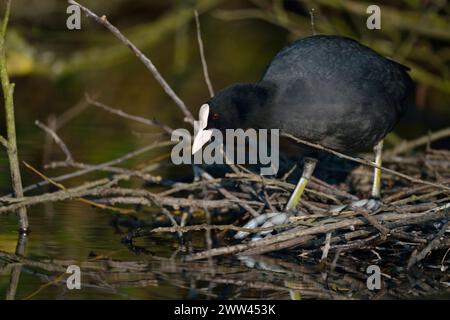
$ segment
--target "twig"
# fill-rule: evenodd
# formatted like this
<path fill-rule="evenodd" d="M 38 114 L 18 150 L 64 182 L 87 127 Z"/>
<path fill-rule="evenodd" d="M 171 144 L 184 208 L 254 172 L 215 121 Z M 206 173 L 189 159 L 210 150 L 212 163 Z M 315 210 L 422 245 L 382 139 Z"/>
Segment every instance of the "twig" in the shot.
<path fill-rule="evenodd" d="M 66 157 L 65 162 L 69 163 L 73 163 L 74 159 L 70 151 L 66 145 L 54 130 L 53 130 L 42 123 L 36 119 L 35 124 L 36 125 L 43 130 L 52 137 L 54 141 L 60 148 L 62 150 Z"/>
<path fill-rule="evenodd" d="M 239 201 L 239 198 L 235 196 L 228 191 L 224 188 L 220 186 L 216 186 L 217 190 L 225 197 L 230 200 L 235 201 L 243 208 L 249 212 L 253 217 L 256 217 L 260 215 L 259 213 L 247 204 L 243 202 Z M 201 169 L 200 169 L 202 177 L 207 180 L 214 180 L 214 178 L 205 171 Z"/>
<path fill-rule="evenodd" d="M 152 198 L 153 203 L 160 208 L 162 212 L 169 220 L 175 228 L 179 226 L 175 218 L 172 213 L 163 206 L 159 201 L 154 198 L 153 200 Z M 181 232 L 177 232 L 180 238 L 182 237 L 182 233 Z"/>
<path fill-rule="evenodd" d="M 432 186 L 439 189 L 450 190 L 450 187 L 437 183 L 427 181 L 420 179 L 414 178 L 405 174 L 398 172 L 397 171 L 380 166 L 371 161 L 361 158 L 352 157 L 323 146 L 300 139 L 292 135 L 285 133 L 281 134 L 292 139 L 297 142 L 314 148 L 320 150 L 325 151 L 334 155 L 338 157 L 368 166 L 379 169 L 386 172 L 412 182 Z"/>
<path fill-rule="evenodd" d="M 6 300 L 15 300 L 16 295 L 19 282 L 22 271 L 22 264 L 17 264 L 12 267 L 10 280 L 9 285 L 6 292 Z M 28 235 L 26 234 L 20 233 L 18 237 L 18 241 L 17 242 L 15 251 L 15 255 L 20 256 L 24 256 L 28 240 Z"/>
<path fill-rule="evenodd" d="M 398 146 L 391 150 L 387 150 L 384 155 L 386 157 L 392 157 L 406 152 L 418 147 L 437 140 L 450 136 L 450 128 L 446 128 L 430 134 L 428 134 L 413 140 L 400 143 Z"/>
<path fill-rule="evenodd" d="M 445 271 L 445 265 L 444 267 L 445 260 L 447 256 L 450 251 L 450 248 L 448 248 L 443 257 L 441 260 L 441 271 Z"/>
<path fill-rule="evenodd" d="M 43 194 L 43 195 L 25 197 L 17 199 L 13 198 L 9 198 L 11 205 L 4 206 L 0 206 L 0 213 L 11 212 L 23 207 L 30 206 L 45 202 L 54 202 L 68 200 L 90 196 L 95 197 L 120 196 L 142 197 L 149 201 L 149 205 L 155 200 L 161 205 L 176 207 L 194 207 L 201 208 L 205 206 L 208 208 L 236 208 L 242 200 L 237 201 L 229 200 L 215 200 L 189 199 L 170 197 L 161 197 L 155 194 L 145 190 L 139 190 L 123 188 L 112 188 L 101 186 L 102 187 L 88 188 L 82 188 L 78 187 L 56 192 Z M 250 205 L 258 205 L 260 202 L 250 201 L 245 201 L 246 204 Z M 3 197 L 1 201 L 6 201 Z"/>
<path fill-rule="evenodd" d="M 8 142 L 4 137 L 0 135 L 0 144 L 2 144 L 5 148 L 7 151 L 9 147 L 8 145 Z"/>
<path fill-rule="evenodd" d="M 127 38 L 116 27 L 110 23 L 104 15 L 100 17 L 86 7 L 85 7 L 73 0 L 68 0 L 69 4 L 77 5 L 87 16 L 93 18 L 97 22 L 105 27 L 135 54 L 138 58 L 152 74 L 157 82 L 158 82 L 166 93 L 175 103 L 183 113 L 185 117 L 185 121 L 193 124 L 194 120 L 193 116 L 184 103 L 173 90 L 170 86 L 162 76 L 154 65 L 152 61 L 147 57 Z"/>
<path fill-rule="evenodd" d="M 109 210 L 123 214 L 129 214 L 135 212 L 134 210 L 117 208 L 97 203 L 96 202 L 81 198 L 77 199 L 77 200 L 81 202 L 101 209 L 105 209 Z M 47 181 L 51 184 L 62 190 L 67 191 L 67 188 L 63 185 L 54 181 L 50 178 L 45 175 L 32 166 L 26 162 L 24 161 L 24 165 L 33 172 L 43 179 Z"/>
<path fill-rule="evenodd" d="M 324 246 L 322 250 L 321 262 L 325 262 L 328 256 L 329 251 L 330 249 L 330 245 L 332 233 L 331 232 L 326 234 L 326 237 Z"/>
<path fill-rule="evenodd" d="M 77 177 L 90 173 L 97 170 L 101 170 L 118 164 L 152 150 L 159 147 L 163 147 L 168 146 L 174 143 L 170 141 L 166 141 L 164 142 L 157 142 L 134 151 L 126 154 L 120 157 L 113 160 L 96 165 L 91 165 L 84 169 L 74 172 L 55 177 L 51 177 L 52 180 L 58 182 Z M 31 185 L 24 188 L 24 192 L 30 191 L 40 187 L 48 185 L 48 181 L 42 181 Z M 10 194 L 5 197 L 11 196 Z"/>
<path fill-rule="evenodd" d="M 250 249 L 259 248 L 266 248 L 270 246 L 270 251 L 274 251 L 294 246 L 305 241 L 305 238 L 308 239 L 313 235 L 328 233 L 336 230 L 343 229 L 353 226 L 354 227 L 364 225 L 365 221 L 359 218 L 354 218 L 307 228 L 301 228 L 297 230 L 293 230 L 273 236 L 269 236 L 263 239 L 257 241 L 225 247 L 217 248 L 210 250 L 201 252 L 187 256 L 187 260 L 197 260 L 209 257 L 238 253 L 244 251 L 248 252 Z M 430 220 L 442 218 L 444 216 L 450 216 L 450 212 L 446 211 L 447 206 L 441 206 L 438 211 L 437 208 L 420 213 L 410 214 L 406 218 L 404 214 L 387 213 L 378 216 L 379 221 L 389 221 L 400 222 L 404 224 L 415 219 Z M 261 250 L 260 254 L 266 252 L 265 250 Z"/>
<path fill-rule="evenodd" d="M 280 180 L 285 182 L 290 176 L 297 168 L 297 164 L 294 164 L 283 176 Z"/>
<path fill-rule="evenodd" d="M 315 9 L 313 7 L 309 12 L 310 16 L 311 26 L 311 31 L 313 36 L 316 35 L 315 24 L 314 13 Z"/>
<path fill-rule="evenodd" d="M 232 178 L 236 178 L 243 179 L 251 181 L 262 182 L 262 177 L 253 173 L 241 173 L 237 174 L 229 173 L 225 177 Z M 268 185 L 272 185 L 282 187 L 288 189 L 294 189 L 296 186 L 290 183 L 268 178 L 264 178 L 264 182 Z M 334 195 L 326 194 L 322 192 L 314 190 L 310 188 L 306 188 L 305 191 L 309 193 L 321 196 L 334 202 L 337 204 L 342 204 L 342 202 L 337 199 Z M 326 189 L 329 191 L 331 189 Z"/>
<path fill-rule="evenodd" d="M 23 190 L 20 170 L 18 156 L 14 109 L 14 84 L 10 82 L 7 68 L 5 40 L 9 17 L 10 16 L 11 0 L 7 0 L 6 6 L 0 32 L 0 77 L 4 99 L 7 136 L 7 140 L 3 137 L 2 144 L 7 144 L 7 152 L 9 161 L 10 171 L 13 189 L 16 197 L 23 197 Z M 28 216 L 25 208 L 21 208 L 18 210 L 19 220 L 19 228 L 22 233 L 27 233 L 29 228 Z"/>
<path fill-rule="evenodd" d="M 113 166 L 106 166 L 97 170 L 101 171 L 126 175 L 130 177 L 136 177 L 141 179 L 147 182 L 157 183 L 161 183 L 163 180 L 161 176 L 154 176 L 141 170 L 137 171 Z M 50 168 L 52 169 L 64 167 L 70 167 L 80 169 L 85 169 L 92 168 L 94 165 L 87 164 L 78 162 L 70 163 L 64 161 L 59 162 L 53 162 L 44 166 L 46 169 Z M 152 169 L 157 169 L 159 166 L 159 164 L 155 164 Z M 56 177 L 57 180 L 60 177 Z"/>
<path fill-rule="evenodd" d="M 173 129 L 163 124 L 162 124 L 155 120 L 146 119 L 146 118 L 129 114 L 121 110 L 112 108 L 103 103 L 97 101 L 92 98 L 87 94 L 86 95 L 86 99 L 88 103 L 93 105 L 106 111 L 119 116 L 123 118 L 135 121 L 146 125 L 158 127 L 162 129 L 170 135 L 172 133 Z"/>
<path fill-rule="evenodd" d="M 369 214 L 369 213 L 366 209 L 362 208 L 354 207 L 352 209 L 359 213 L 372 225 L 379 231 L 380 231 L 384 238 L 385 236 L 385 238 L 390 234 L 390 230 L 382 225 L 381 224 L 377 219 L 377 218 Z"/>
<path fill-rule="evenodd" d="M 81 98 L 76 104 L 65 111 L 55 119 L 56 124 L 54 130 L 57 131 L 66 125 L 66 124 L 79 115 L 85 110 L 89 107 L 89 105 L 85 98 Z"/>
<path fill-rule="evenodd" d="M 212 84 L 209 76 L 208 67 L 206 60 L 204 51 L 204 47 L 202 38 L 201 27 L 198 12 L 196 9 L 194 12 L 196 25 L 197 33 L 198 46 L 199 48 L 200 54 L 203 70 L 204 78 L 209 91 L 211 97 L 213 97 L 214 96 L 214 92 Z"/>
<path fill-rule="evenodd" d="M 151 230 L 152 233 L 165 232 L 172 233 L 176 232 L 180 232 L 185 233 L 194 231 L 211 230 L 234 231 L 239 231 L 251 233 L 257 233 L 277 229 L 284 227 L 280 225 L 261 228 L 249 228 L 241 227 L 233 225 L 217 225 L 205 224 L 196 225 L 179 227 L 159 227 Z"/>
<path fill-rule="evenodd" d="M 35 291 L 24 298 L 23 300 L 29 300 L 31 299 L 38 294 L 43 290 L 48 287 L 52 285 L 56 285 L 57 284 L 64 279 L 67 275 L 67 273 L 65 272 L 63 273 L 62 273 L 58 276 L 53 279 L 53 280 L 48 282 L 41 286 Z"/>
<path fill-rule="evenodd" d="M 380 234 L 378 233 L 363 239 L 358 239 L 351 242 L 345 243 L 343 244 L 333 245 L 329 248 L 337 251 L 342 252 L 350 250 L 359 249 L 369 246 L 371 242 L 375 242 L 379 240 L 377 239 L 380 238 Z"/>
<path fill-rule="evenodd" d="M 311 181 L 308 183 L 312 186 L 316 186 L 314 187 L 320 190 L 319 191 L 322 189 L 326 189 L 327 191 L 331 192 L 331 194 L 351 200 L 359 200 L 356 196 L 349 193 L 343 190 L 338 189 L 337 187 L 329 184 L 315 177 L 311 177 Z"/>
<path fill-rule="evenodd" d="M 450 222 L 447 222 L 447 223 L 443 225 L 441 229 L 434 238 L 422 251 L 417 254 L 412 254 L 408 262 L 407 269 L 409 269 L 418 262 L 419 262 L 425 258 L 429 253 L 437 247 L 438 247 L 440 243 L 443 239 L 443 237 L 445 233 L 450 226 Z"/>

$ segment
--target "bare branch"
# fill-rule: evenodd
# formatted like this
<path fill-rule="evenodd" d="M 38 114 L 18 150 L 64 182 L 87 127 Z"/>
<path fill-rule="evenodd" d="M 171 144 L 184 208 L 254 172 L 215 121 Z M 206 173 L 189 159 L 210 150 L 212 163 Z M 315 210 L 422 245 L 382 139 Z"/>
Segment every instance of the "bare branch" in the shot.
<path fill-rule="evenodd" d="M 353 157 L 344 154 L 323 146 L 300 139 L 292 135 L 284 133 L 282 135 L 292 139 L 297 142 L 314 148 L 320 150 L 325 151 L 334 155 L 340 158 L 356 162 L 360 164 L 376 168 L 409 181 L 421 184 L 432 186 L 439 189 L 450 190 L 450 187 L 437 183 L 427 181 L 420 179 L 414 178 L 405 174 L 398 172 L 397 171 L 380 166 L 371 161 L 365 159 Z"/>
<path fill-rule="evenodd" d="M 57 131 L 63 127 L 70 121 L 72 120 L 79 115 L 86 109 L 89 107 L 89 103 L 83 98 L 81 98 L 75 105 L 68 109 L 60 115 L 58 115 L 57 119 L 55 119 L 56 122 L 54 130 Z"/>
<path fill-rule="evenodd" d="M 316 35 L 315 24 L 315 20 L 314 13 L 315 9 L 313 8 L 309 11 L 310 17 L 311 27 L 311 31 L 313 36 Z"/>
<path fill-rule="evenodd" d="M 197 34 L 198 45 L 203 69 L 203 72 L 205 80 L 207 86 L 211 97 L 215 96 L 214 95 L 214 92 L 211 81 L 209 76 L 208 67 L 205 56 L 204 50 L 203 39 L 202 41 L 201 27 L 198 12 L 196 9 L 195 11 L 194 11 L 196 24 Z"/>
<path fill-rule="evenodd" d="M 442 226 L 441 229 L 436 235 L 428 244 L 423 250 L 418 253 L 411 255 L 411 256 L 408 262 L 407 267 L 408 270 L 414 265 L 424 259 L 432 250 L 436 249 L 439 245 L 444 239 L 444 237 L 443 237 L 446 232 L 450 230 L 450 222 L 448 222 Z"/>
<path fill-rule="evenodd" d="M 91 188 L 87 189 L 78 187 L 54 192 L 36 196 L 23 197 L 19 199 L 9 198 L 11 204 L 6 206 L 0 206 L 0 214 L 14 211 L 20 208 L 46 202 L 53 202 L 69 200 L 85 197 L 97 197 L 120 196 L 142 197 L 148 200 L 148 205 L 155 205 L 153 204 L 175 207 L 192 207 L 201 208 L 205 207 L 210 208 L 237 208 L 238 203 L 243 201 L 221 200 L 186 199 L 185 198 L 167 197 L 163 197 L 145 190 L 140 190 L 121 188 L 110 188 L 101 186 L 99 187 Z M 248 204 L 256 205 L 260 203 L 253 201 L 245 201 Z"/>
<path fill-rule="evenodd" d="M 69 164 L 74 162 L 74 159 L 70 151 L 66 145 L 63 141 L 57 134 L 56 132 L 39 121 L 37 119 L 35 122 L 36 126 L 37 126 L 43 130 L 52 137 L 55 142 L 60 148 L 62 150 L 66 157 L 65 162 L 69 163 Z"/>
<path fill-rule="evenodd" d="M 129 214 L 135 212 L 134 210 L 118 208 L 109 206 L 102 204 L 97 203 L 93 201 L 82 198 L 79 198 L 75 200 L 77 200 L 81 202 L 101 209 L 105 209 L 109 210 L 123 214 Z M 32 166 L 26 162 L 24 161 L 24 165 L 30 170 L 46 181 L 58 188 L 62 190 L 67 191 L 67 188 L 63 185 L 54 181 L 50 178 L 45 175 Z"/>
<path fill-rule="evenodd" d="M 3 19 L 1 23 L 0 36 L 0 37 L 3 41 L 4 39 L 5 38 L 9 20 L 11 5 L 11 0 L 7 0 L 5 7 L 5 11 Z"/>
<path fill-rule="evenodd" d="M 251 233 L 257 233 L 271 230 L 280 229 L 284 226 L 275 226 L 255 228 L 249 228 L 241 227 L 233 225 L 219 225 L 203 224 L 198 225 L 187 226 L 165 227 L 160 227 L 150 230 L 151 233 L 157 233 L 162 232 L 160 233 L 170 232 L 168 233 L 180 232 L 185 233 L 194 231 L 209 230 L 219 230 L 226 231 L 230 230 L 235 231 L 239 231 Z"/>
<path fill-rule="evenodd" d="M 391 150 L 384 151 L 384 157 L 389 158 L 406 152 L 418 147 L 437 140 L 448 137 L 450 136 L 450 127 L 431 133 L 410 141 L 406 141 L 401 143 L 397 146 Z"/>
<path fill-rule="evenodd" d="M 163 89 L 166 93 L 175 103 L 183 113 L 185 117 L 185 121 L 193 124 L 194 119 L 191 113 L 185 104 L 178 96 L 162 76 L 154 65 L 152 61 L 147 57 L 127 38 L 116 27 L 110 23 L 104 15 L 101 18 L 89 9 L 85 7 L 73 0 L 68 0 L 69 4 L 77 5 L 88 17 L 93 18 L 97 22 L 105 27 L 135 54 L 138 58 L 152 74 L 157 82 L 161 85 Z"/>
<path fill-rule="evenodd" d="M 12 186 L 16 197 L 23 197 L 23 189 L 18 156 L 16 132 L 15 121 L 14 98 L 14 84 L 10 82 L 7 67 L 5 41 L 6 32 L 10 13 L 11 1 L 9 0 L 6 3 L 6 8 L 0 31 L 0 80 L 3 93 L 7 134 L 7 149 L 11 178 Z M 20 208 L 17 212 L 19 216 L 19 229 L 21 233 L 27 233 L 29 228 L 28 218 L 27 213 L 25 208 Z M 2 143 L 3 145 L 6 140 L 4 137 Z"/>
<path fill-rule="evenodd" d="M 278 250 L 297 245 L 306 239 L 309 239 L 311 235 L 326 234 L 333 231 L 340 230 L 354 226 L 354 227 L 366 224 L 365 219 L 355 218 L 349 218 L 336 222 L 320 224 L 314 227 L 293 229 L 289 232 L 281 233 L 274 236 L 267 237 L 258 241 L 252 241 L 244 244 L 240 244 L 212 249 L 190 255 L 186 257 L 186 261 L 198 260 L 216 256 L 234 254 L 245 251 L 246 254 L 252 251 L 249 249 L 262 248 L 259 253 L 263 253 L 268 252 L 264 249 L 270 247 L 270 251 Z M 410 214 L 406 216 L 404 214 L 390 213 L 385 213 L 378 216 L 378 221 L 383 221 L 404 224 L 412 223 L 416 219 L 422 222 L 441 219 L 450 216 L 450 212 L 447 209 L 448 205 L 443 206 L 422 212 Z"/>
<path fill-rule="evenodd" d="M 4 137 L 0 135 L 0 144 L 2 145 L 7 149 L 9 148 L 8 143 L 8 141 Z"/>
<path fill-rule="evenodd" d="M 166 125 L 162 124 L 155 120 L 146 119 L 146 118 L 129 114 L 124 112 L 124 111 L 110 107 L 105 104 L 100 102 L 93 99 L 87 94 L 86 93 L 86 98 L 87 102 L 95 106 L 113 114 L 117 115 L 126 119 L 132 120 L 149 126 L 155 126 L 161 128 L 170 135 L 172 133 L 173 129 Z"/>
<path fill-rule="evenodd" d="M 156 148 L 168 146 L 174 144 L 170 140 L 165 142 L 157 142 L 146 146 L 132 152 L 126 154 L 118 158 L 96 165 L 91 165 L 81 170 L 56 177 L 51 177 L 52 180 L 58 182 L 81 176 L 95 171 L 104 169 L 121 163 L 125 161 L 145 153 Z M 24 192 L 27 192 L 36 189 L 36 188 L 48 185 L 50 183 L 47 181 L 43 181 L 30 185 L 24 188 Z M 12 195 L 7 195 L 7 197 Z M 4 198 L 3 196 L 0 200 Z"/>

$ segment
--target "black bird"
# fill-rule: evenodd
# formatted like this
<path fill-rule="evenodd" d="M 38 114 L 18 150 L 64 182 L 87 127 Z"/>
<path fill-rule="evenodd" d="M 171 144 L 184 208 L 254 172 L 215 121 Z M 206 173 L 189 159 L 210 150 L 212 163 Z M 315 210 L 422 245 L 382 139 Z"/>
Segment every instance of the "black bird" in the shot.
<path fill-rule="evenodd" d="M 322 145 L 340 152 L 347 153 L 375 146 L 376 162 L 381 165 L 382 140 L 394 127 L 408 107 L 414 90 L 412 81 L 407 72 L 408 68 L 379 54 L 354 40 L 338 36 L 319 35 L 301 39 L 293 43 L 278 53 L 267 68 L 259 82 L 234 84 L 220 91 L 202 107 L 200 112 L 202 119 L 207 119 L 206 130 L 200 130 L 194 139 L 193 153 L 202 147 L 210 138 L 209 128 L 225 129 L 232 128 L 277 129 L 302 139 Z M 295 207 L 314 169 L 316 160 L 307 158 L 302 176 L 285 209 L 291 209 Z M 372 197 L 378 198 L 380 186 L 380 170 L 375 170 Z"/>

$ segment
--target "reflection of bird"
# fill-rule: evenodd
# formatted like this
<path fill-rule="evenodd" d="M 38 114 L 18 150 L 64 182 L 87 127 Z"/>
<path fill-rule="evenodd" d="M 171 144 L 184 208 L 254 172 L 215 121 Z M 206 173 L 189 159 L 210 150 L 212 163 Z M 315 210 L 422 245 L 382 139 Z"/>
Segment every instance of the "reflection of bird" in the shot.
<path fill-rule="evenodd" d="M 210 133 L 209 128 L 225 129 L 232 128 L 279 129 L 284 132 L 305 140 L 317 143 L 341 152 L 349 152 L 375 146 L 376 164 L 381 164 L 382 139 L 391 131 L 405 111 L 413 91 L 412 81 L 407 72 L 408 68 L 382 56 L 358 42 L 344 37 L 319 35 L 300 39 L 278 53 L 266 70 L 261 80 L 253 84 L 235 84 L 224 89 L 202 107 L 202 118 L 207 119 L 206 129 L 199 131 L 194 140 L 193 153 L 209 140 Z M 304 171 L 287 205 L 286 210 L 294 208 L 298 202 L 304 189 L 314 170 L 317 160 L 305 158 Z M 371 197 L 380 197 L 380 171 L 376 169 Z"/>

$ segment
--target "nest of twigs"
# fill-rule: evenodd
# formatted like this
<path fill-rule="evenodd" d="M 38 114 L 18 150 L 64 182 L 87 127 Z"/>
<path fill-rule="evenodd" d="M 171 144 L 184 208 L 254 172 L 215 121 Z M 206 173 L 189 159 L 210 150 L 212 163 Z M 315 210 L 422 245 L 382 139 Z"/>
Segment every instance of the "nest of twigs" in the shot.
<path fill-rule="evenodd" d="M 388 173 L 383 173 L 383 206 L 374 212 L 358 208 L 349 208 L 336 213 L 331 208 L 355 201 L 356 197 L 346 191 L 351 185 L 359 186 L 358 194 L 369 195 L 372 177 L 370 168 L 361 166 L 354 169 L 345 183 L 338 185 L 331 185 L 314 177 L 309 184 L 304 195 L 295 211 L 291 213 L 290 223 L 273 227 L 273 234 L 258 241 L 246 241 L 238 243 L 228 236 L 237 231 L 255 233 L 267 230 L 259 228 L 245 229 L 240 227 L 247 219 L 269 212 L 281 212 L 295 186 L 288 181 L 288 174 L 281 179 L 265 178 L 247 171 L 227 174 L 224 178 L 213 179 L 204 172 L 200 173 L 208 179 L 190 183 L 179 183 L 159 194 L 191 202 L 191 208 L 201 210 L 206 215 L 195 215 L 191 225 L 164 227 L 147 230 L 138 230 L 128 235 L 128 240 L 150 233 L 167 232 L 183 233 L 204 230 L 217 230 L 212 235 L 222 246 L 187 256 L 188 261 L 229 254 L 250 255 L 269 253 L 282 250 L 302 257 L 319 255 L 325 261 L 329 252 L 368 251 L 383 248 L 382 250 L 395 250 L 396 254 L 408 258 L 406 266 L 410 268 L 425 258 L 434 250 L 449 248 L 450 240 L 445 234 L 449 226 L 450 208 L 449 191 L 429 185 L 408 182 Z M 388 155 L 385 162 L 388 167 L 418 179 L 425 178 L 429 181 L 448 184 L 450 176 L 450 151 L 428 149 L 426 153 L 403 156 Z M 224 221 L 230 221 L 230 216 L 237 219 L 228 224 L 218 224 Z M 201 196 L 205 200 L 197 200 L 191 195 Z M 184 198 L 187 191 L 191 194 L 190 198 Z"/>

